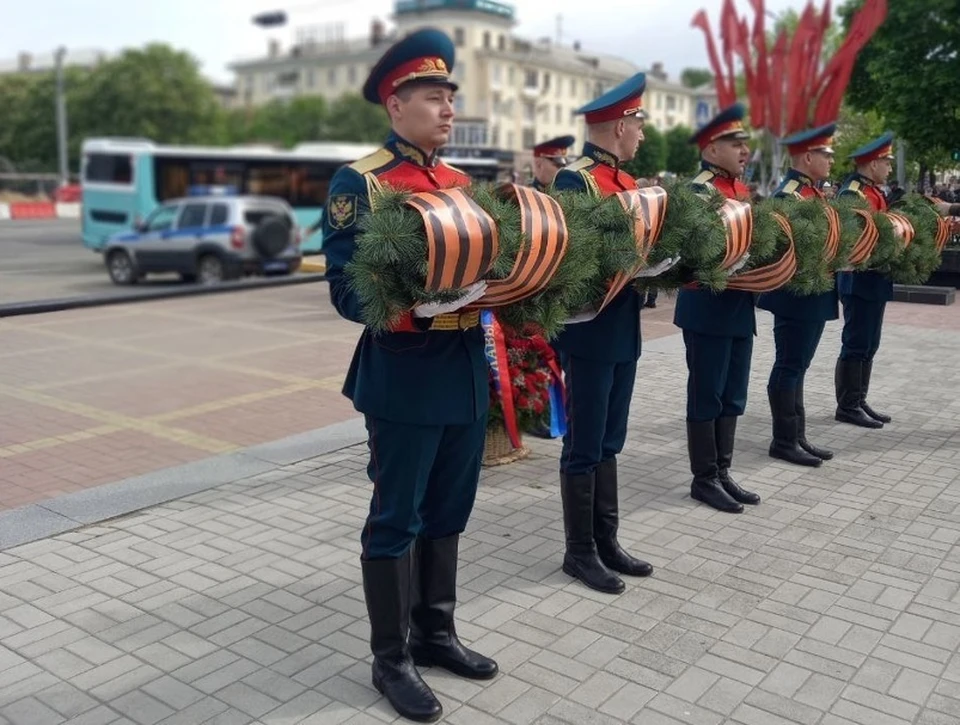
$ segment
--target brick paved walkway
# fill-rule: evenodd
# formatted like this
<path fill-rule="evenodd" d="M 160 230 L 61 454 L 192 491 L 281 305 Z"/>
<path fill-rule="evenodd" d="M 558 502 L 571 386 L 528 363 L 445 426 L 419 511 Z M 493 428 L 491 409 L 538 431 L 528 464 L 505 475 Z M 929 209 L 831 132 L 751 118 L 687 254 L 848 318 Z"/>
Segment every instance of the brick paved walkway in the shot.
<path fill-rule="evenodd" d="M 309 285 L 0 319 L 0 506 L 2 510 L 299 433 L 354 417 L 355 411 L 339 392 L 359 328 L 339 318 L 326 301 L 326 284 Z"/>
<path fill-rule="evenodd" d="M 761 316 L 748 411 L 743 420 L 735 469 L 744 484 L 762 493 L 765 504 L 738 517 L 716 513 L 690 501 L 682 419 L 683 349 L 676 335 L 649 344 L 641 364 L 628 444 L 622 459 L 622 541 L 658 566 L 654 578 L 632 581 L 617 598 L 590 592 L 559 572 L 562 532 L 555 471 L 556 441 L 529 441 L 535 453 L 523 462 L 485 471 L 474 516 L 462 546 L 460 628 L 463 638 L 499 660 L 502 672 L 492 683 L 467 682 L 433 670 L 424 675 L 444 703 L 447 722 L 458 725 L 640 723 L 644 725 L 895 725 L 953 725 L 960 717 L 960 406 L 960 316 L 954 307 L 899 326 L 893 306 L 874 376 L 873 400 L 896 419 L 882 431 L 865 431 L 832 423 L 832 366 L 838 345 L 839 325 L 830 325 L 808 383 L 811 439 L 836 449 L 838 458 L 817 470 L 793 468 L 766 458 L 769 422 L 762 388 L 772 357 L 769 317 Z M 357 446 L 229 484 L 161 506 L 0 553 L 0 725 L 249 723 L 372 724 L 392 721 L 394 715 L 370 686 L 365 616 L 357 561 L 359 529 L 368 498 L 363 447 Z"/>
<path fill-rule="evenodd" d="M 360 328 L 340 318 L 328 303 L 326 284 L 309 285 L 0 319 L 0 512 L 60 495 L 294 435 L 356 417 L 352 405 L 339 392 Z M 665 308 L 645 313 L 645 333 L 649 340 L 674 333 L 669 302 Z"/>

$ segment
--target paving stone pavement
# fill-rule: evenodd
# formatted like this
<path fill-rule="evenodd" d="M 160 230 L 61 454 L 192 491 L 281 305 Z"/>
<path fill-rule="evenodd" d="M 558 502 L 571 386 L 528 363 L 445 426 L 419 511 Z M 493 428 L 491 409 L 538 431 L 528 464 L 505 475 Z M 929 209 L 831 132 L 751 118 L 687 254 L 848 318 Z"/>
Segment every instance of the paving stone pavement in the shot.
<path fill-rule="evenodd" d="M 946 725 L 960 721 L 960 425 L 960 325 L 944 329 L 888 324 L 874 375 L 873 401 L 896 421 L 879 432 L 833 424 L 832 373 L 840 329 L 832 322 L 807 381 L 811 439 L 838 451 L 836 459 L 816 470 L 789 467 L 766 457 L 769 423 L 763 386 L 772 356 L 769 318 L 761 315 L 748 410 L 741 427 L 735 470 L 743 484 L 762 493 L 764 504 L 737 517 L 718 513 L 690 501 L 682 417 L 684 372 L 679 337 L 660 339 L 642 358 L 628 442 L 621 460 L 621 541 L 657 566 L 653 578 L 629 580 L 626 592 L 616 597 L 588 591 L 561 573 L 562 528 L 553 441 L 528 440 L 534 455 L 516 464 L 485 470 L 472 522 L 462 542 L 459 620 L 461 637 L 500 662 L 501 674 L 488 684 L 466 681 L 435 670 L 424 672 L 453 725 L 513 724 L 774 725 Z M 369 494 L 363 446 L 347 448 L 96 525 L 0 552 L 0 725 L 239 724 L 377 724 L 396 719 L 371 685 L 357 541 Z"/>

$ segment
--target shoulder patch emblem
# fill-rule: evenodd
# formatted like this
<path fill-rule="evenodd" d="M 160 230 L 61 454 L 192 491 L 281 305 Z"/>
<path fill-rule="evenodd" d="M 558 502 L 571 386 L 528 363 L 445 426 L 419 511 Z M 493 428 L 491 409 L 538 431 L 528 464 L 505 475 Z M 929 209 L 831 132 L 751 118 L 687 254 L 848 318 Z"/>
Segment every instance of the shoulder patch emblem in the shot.
<path fill-rule="evenodd" d="M 356 222 L 357 214 L 357 194 L 339 194 L 331 197 L 328 203 L 328 211 L 331 228 L 337 230 L 345 229 L 351 226 Z"/>

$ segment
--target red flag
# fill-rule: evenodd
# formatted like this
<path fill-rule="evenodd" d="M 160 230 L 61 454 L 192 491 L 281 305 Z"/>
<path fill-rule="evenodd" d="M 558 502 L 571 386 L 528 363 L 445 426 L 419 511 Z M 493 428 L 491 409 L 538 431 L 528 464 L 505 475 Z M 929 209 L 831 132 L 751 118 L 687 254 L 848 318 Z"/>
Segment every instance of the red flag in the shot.
<path fill-rule="evenodd" d="M 718 102 L 721 107 L 726 107 L 735 103 L 735 88 L 727 88 L 723 71 L 718 54 L 707 15 L 704 10 L 700 10 L 694 17 L 691 24 L 701 29 L 705 36 L 709 60 L 715 77 L 715 83 L 718 96 Z"/>

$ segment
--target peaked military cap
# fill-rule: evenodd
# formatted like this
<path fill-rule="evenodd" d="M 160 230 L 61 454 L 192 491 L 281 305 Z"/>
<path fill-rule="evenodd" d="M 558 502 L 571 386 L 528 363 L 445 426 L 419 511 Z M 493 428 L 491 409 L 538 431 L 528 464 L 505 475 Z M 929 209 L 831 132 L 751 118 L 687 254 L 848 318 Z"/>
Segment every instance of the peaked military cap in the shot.
<path fill-rule="evenodd" d="M 611 89 L 596 99 L 576 110 L 575 113 L 585 115 L 586 124 L 593 124 L 628 117 L 647 117 L 642 107 L 642 96 L 647 82 L 644 73 L 637 74 Z"/>
<path fill-rule="evenodd" d="M 562 165 L 566 165 L 567 161 L 566 157 L 568 149 L 575 143 L 575 137 L 571 135 L 567 135 L 548 140 L 534 146 L 533 151 L 534 157 L 538 157 L 551 158 Z"/>
<path fill-rule="evenodd" d="M 834 134 L 836 130 L 836 123 L 831 123 L 816 128 L 804 130 L 781 139 L 780 143 L 787 148 L 788 152 L 791 156 L 798 155 L 810 151 L 820 150 L 832 154 L 833 150 L 832 146 Z"/>
<path fill-rule="evenodd" d="M 892 144 L 893 146 L 894 134 L 888 131 L 878 138 L 862 146 L 851 153 L 851 158 L 858 164 L 865 164 L 877 159 L 883 158 L 890 159 L 894 159 Z"/>
<path fill-rule="evenodd" d="M 743 125 L 743 120 L 746 110 L 742 103 L 737 102 L 721 111 L 712 119 L 697 131 L 690 139 L 690 143 L 696 143 L 702 152 L 711 143 L 722 138 L 728 138 L 740 140 L 748 139 L 749 135 Z"/>
<path fill-rule="evenodd" d="M 455 61 L 455 50 L 453 41 L 443 32 L 434 28 L 421 28 L 401 39 L 385 51 L 370 73 L 363 87 L 363 98 L 372 103 L 381 104 L 400 87 L 409 82 L 432 83 L 443 84 L 457 91 L 458 86 L 450 77 Z"/>

